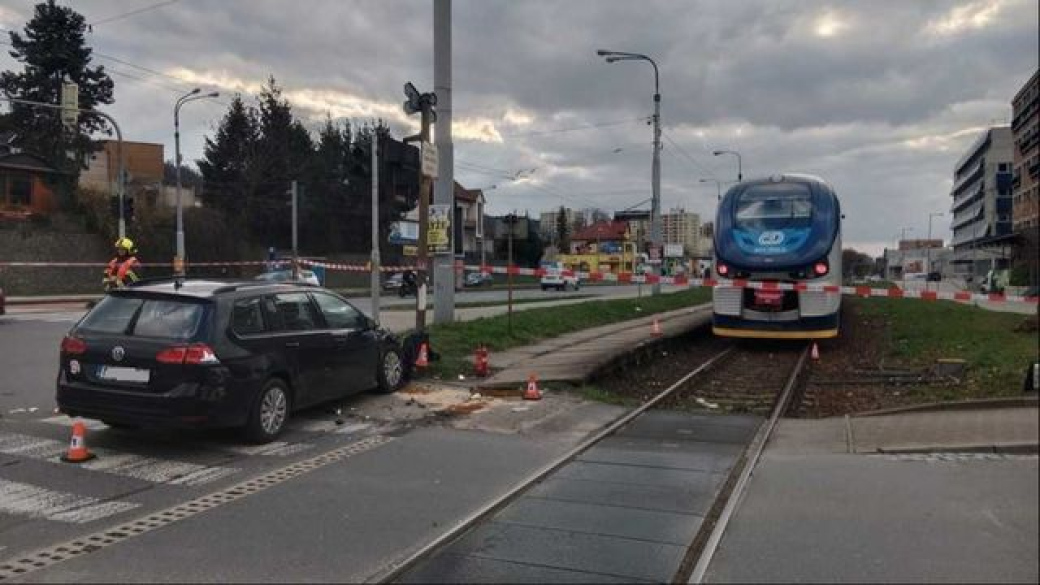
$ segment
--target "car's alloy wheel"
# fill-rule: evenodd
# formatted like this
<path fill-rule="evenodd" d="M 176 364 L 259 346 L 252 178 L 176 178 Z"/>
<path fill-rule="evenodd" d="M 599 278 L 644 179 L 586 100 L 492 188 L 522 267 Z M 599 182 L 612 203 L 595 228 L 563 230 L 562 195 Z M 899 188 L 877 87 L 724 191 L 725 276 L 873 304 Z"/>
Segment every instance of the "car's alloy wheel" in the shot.
<path fill-rule="evenodd" d="M 391 393 L 397 390 L 402 384 L 406 375 L 404 361 L 399 350 L 395 348 L 387 348 L 383 354 L 379 364 L 377 381 L 379 391 L 386 393 Z"/>
<path fill-rule="evenodd" d="M 288 389 L 285 382 L 277 377 L 268 381 L 263 387 L 258 395 L 251 411 L 245 431 L 247 437 L 254 442 L 263 443 L 270 442 L 282 432 L 289 415 L 289 398 Z"/>
<path fill-rule="evenodd" d="M 262 430 L 267 434 L 275 436 L 284 424 L 287 413 L 287 399 L 284 391 L 279 386 L 273 386 L 266 391 L 261 399 L 260 410 L 260 421 Z"/>

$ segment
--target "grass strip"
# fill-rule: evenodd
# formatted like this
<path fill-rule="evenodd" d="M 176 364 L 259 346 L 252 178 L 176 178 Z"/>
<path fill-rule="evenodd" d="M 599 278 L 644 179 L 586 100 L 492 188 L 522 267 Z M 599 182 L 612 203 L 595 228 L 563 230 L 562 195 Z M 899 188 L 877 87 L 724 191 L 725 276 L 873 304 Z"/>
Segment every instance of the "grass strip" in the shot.
<path fill-rule="evenodd" d="M 1038 341 L 1035 327 L 1036 316 L 990 311 L 973 306 L 951 302 L 910 302 L 904 299 L 874 298 L 849 298 L 864 316 L 880 316 L 886 321 L 888 333 L 883 343 L 886 354 L 903 364 L 926 368 L 938 358 L 963 358 L 968 365 L 967 397 L 1009 396 L 1021 394 L 1023 379 L 1027 366 L 1038 358 Z M 964 389 L 954 391 L 956 395 L 948 399 L 964 399 Z M 1021 327 L 1029 318 L 1034 323 L 1032 330 Z"/>
<path fill-rule="evenodd" d="M 441 359 L 431 364 L 431 374 L 443 377 L 454 377 L 459 374 L 470 374 L 472 370 L 471 360 L 474 349 L 482 343 L 492 351 L 501 351 L 573 332 L 709 302 L 711 298 L 711 289 L 697 288 L 673 293 L 638 298 L 591 301 L 569 305 L 530 309 L 513 313 L 510 331 L 508 315 L 499 315 L 475 320 L 432 325 L 429 329 L 432 348 L 441 355 Z"/>

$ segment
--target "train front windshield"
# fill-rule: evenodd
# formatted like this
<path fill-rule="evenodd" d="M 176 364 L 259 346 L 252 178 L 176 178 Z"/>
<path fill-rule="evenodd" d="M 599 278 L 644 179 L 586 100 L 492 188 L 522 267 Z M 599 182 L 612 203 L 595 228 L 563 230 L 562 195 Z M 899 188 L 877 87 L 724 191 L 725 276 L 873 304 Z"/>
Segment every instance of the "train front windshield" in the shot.
<path fill-rule="evenodd" d="M 736 202 L 735 217 L 735 227 L 756 231 L 798 228 L 806 228 L 810 226 L 812 218 L 812 196 L 807 185 L 799 183 L 777 183 L 751 186 L 740 194 Z"/>

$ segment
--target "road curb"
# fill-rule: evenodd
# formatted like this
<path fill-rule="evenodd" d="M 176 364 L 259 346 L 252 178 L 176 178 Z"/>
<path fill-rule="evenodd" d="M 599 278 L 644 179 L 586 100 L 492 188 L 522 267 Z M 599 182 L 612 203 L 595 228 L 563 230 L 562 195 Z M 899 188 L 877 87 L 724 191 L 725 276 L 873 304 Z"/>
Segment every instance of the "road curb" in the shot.
<path fill-rule="evenodd" d="M 948 402 L 928 403 L 883 409 L 851 414 L 852 418 L 859 418 L 916 412 L 948 411 L 982 409 L 1007 408 L 1036 408 L 1040 403 L 1037 397 L 1022 396 Z"/>
<path fill-rule="evenodd" d="M 968 454 L 1035 454 L 1040 453 L 1040 444 L 1036 443 L 1002 443 L 983 445 L 964 445 L 894 448 L 884 449 L 878 448 L 876 454 L 896 455 L 927 454 L 959 453 Z"/>

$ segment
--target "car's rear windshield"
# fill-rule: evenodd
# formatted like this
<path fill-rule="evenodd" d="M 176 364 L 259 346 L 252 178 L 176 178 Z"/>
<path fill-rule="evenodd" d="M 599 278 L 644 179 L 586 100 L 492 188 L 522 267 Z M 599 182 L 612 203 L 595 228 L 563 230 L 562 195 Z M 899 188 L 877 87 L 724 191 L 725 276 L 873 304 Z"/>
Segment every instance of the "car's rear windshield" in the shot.
<path fill-rule="evenodd" d="M 76 329 L 84 332 L 179 340 L 189 340 L 195 336 L 201 325 L 205 311 L 205 304 L 195 301 L 164 298 L 150 298 L 126 296 L 106 296 L 80 323 Z"/>

